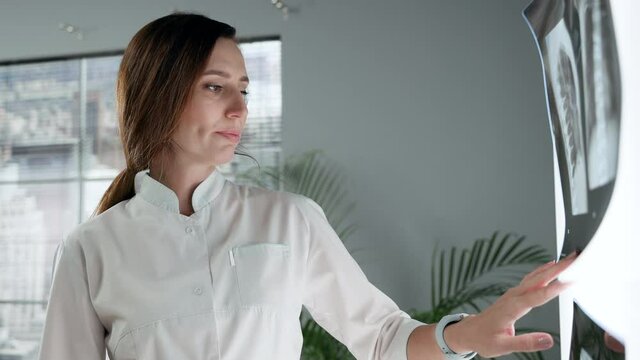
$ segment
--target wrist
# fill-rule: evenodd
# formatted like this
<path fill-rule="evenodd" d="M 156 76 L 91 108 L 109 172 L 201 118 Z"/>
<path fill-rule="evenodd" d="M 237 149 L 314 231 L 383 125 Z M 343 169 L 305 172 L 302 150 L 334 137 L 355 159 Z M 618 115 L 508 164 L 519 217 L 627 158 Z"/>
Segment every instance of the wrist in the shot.
<path fill-rule="evenodd" d="M 443 334 L 444 339 L 450 349 L 459 354 L 474 352 L 473 339 L 474 334 L 473 325 L 476 315 L 469 315 L 460 321 L 451 324 L 445 327 Z"/>

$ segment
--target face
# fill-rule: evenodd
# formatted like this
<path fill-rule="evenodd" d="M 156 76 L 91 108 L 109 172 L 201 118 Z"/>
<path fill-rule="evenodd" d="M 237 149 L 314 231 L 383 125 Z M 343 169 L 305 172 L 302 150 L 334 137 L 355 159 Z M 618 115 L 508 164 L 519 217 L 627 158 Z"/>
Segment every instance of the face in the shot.
<path fill-rule="evenodd" d="M 174 149 L 180 161 L 184 161 L 197 165 L 216 166 L 231 161 L 245 125 L 247 114 L 246 97 L 248 81 L 243 57 L 236 43 L 232 40 L 219 37 L 209 57 L 204 71 L 195 81 L 191 99 L 187 105 L 179 121 L 179 126 L 173 137 L 173 141 L 178 144 Z"/>

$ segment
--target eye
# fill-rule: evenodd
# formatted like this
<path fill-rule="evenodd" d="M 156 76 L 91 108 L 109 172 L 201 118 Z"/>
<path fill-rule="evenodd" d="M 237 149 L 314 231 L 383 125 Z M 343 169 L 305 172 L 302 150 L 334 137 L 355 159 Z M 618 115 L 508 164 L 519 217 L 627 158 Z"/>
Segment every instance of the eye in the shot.
<path fill-rule="evenodd" d="M 218 93 L 222 91 L 222 86 L 214 84 L 207 84 L 205 87 L 215 93 Z"/>
<path fill-rule="evenodd" d="M 249 97 L 249 92 L 245 90 L 243 91 L 241 91 L 241 93 L 243 96 L 245 104 L 248 103 Z"/>

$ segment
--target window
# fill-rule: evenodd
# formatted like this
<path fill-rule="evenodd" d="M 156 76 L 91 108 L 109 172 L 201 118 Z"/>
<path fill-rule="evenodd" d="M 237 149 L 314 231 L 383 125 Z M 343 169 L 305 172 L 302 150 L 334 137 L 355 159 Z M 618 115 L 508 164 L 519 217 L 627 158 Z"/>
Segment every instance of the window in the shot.
<path fill-rule="evenodd" d="M 115 83 L 121 54 L 106 55 L 48 61 L 0 65 L 0 358 L 31 359 L 35 357 L 43 325 L 50 284 L 53 257 L 57 245 L 75 226 L 90 217 L 107 187 L 125 164 L 119 139 L 115 97 Z M 250 79 L 249 116 L 240 149 L 256 158 L 263 166 L 279 166 L 281 154 L 281 60 L 279 39 L 241 42 Z M 254 165 L 252 160 L 237 155 L 234 161 L 221 167 L 221 171 L 229 177 Z"/>

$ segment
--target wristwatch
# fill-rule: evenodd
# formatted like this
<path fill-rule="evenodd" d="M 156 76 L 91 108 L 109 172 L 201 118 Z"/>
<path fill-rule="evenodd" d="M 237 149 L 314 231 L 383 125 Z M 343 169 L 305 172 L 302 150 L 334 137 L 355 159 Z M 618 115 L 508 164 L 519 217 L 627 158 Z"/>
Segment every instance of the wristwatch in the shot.
<path fill-rule="evenodd" d="M 435 332 L 436 341 L 439 347 L 443 353 L 446 359 L 451 360 L 456 360 L 471 359 L 478 353 L 474 352 L 459 354 L 450 349 L 446 343 L 444 339 L 444 330 L 446 326 L 460 321 L 469 315 L 465 313 L 458 313 L 445 316 L 439 321 L 436 327 Z"/>

